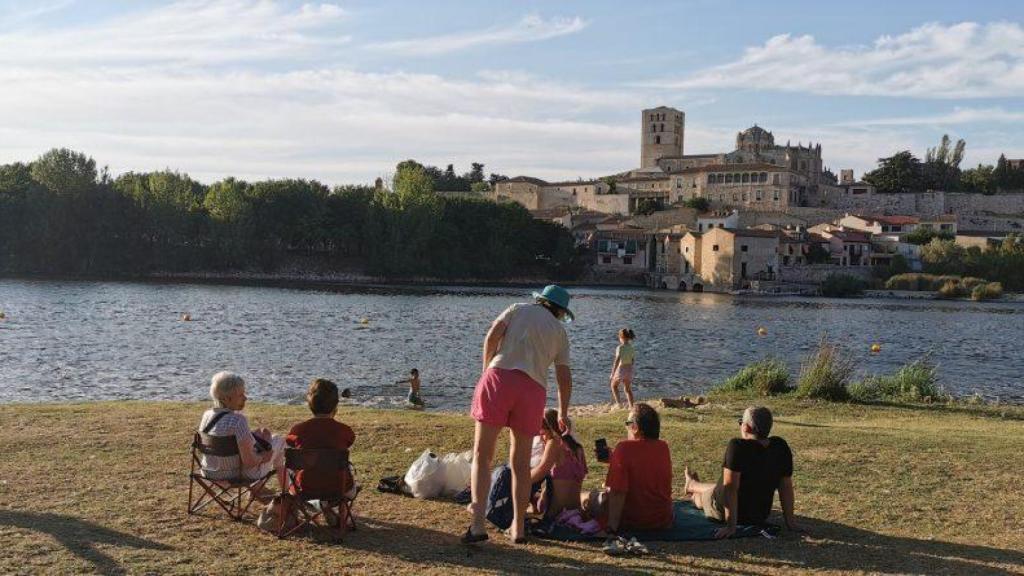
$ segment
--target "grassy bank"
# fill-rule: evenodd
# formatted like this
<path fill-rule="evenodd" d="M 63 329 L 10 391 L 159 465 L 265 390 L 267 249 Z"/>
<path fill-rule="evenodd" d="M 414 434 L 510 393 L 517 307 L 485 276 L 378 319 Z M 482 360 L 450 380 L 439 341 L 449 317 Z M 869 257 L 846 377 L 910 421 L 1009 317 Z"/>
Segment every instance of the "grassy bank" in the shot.
<path fill-rule="evenodd" d="M 773 398 L 762 400 L 776 411 L 776 433 L 787 438 L 796 455 L 797 514 L 810 532 L 803 536 L 785 534 L 777 540 L 752 539 L 722 542 L 653 543 L 650 558 L 616 560 L 603 556 L 594 545 L 539 542 L 514 547 L 492 532 L 492 543 L 470 550 L 457 543 L 468 517 L 461 507 L 445 501 L 419 501 L 365 490 L 357 508 L 363 527 L 338 546 L 307 537 L 281 541 L 212 512 L 194 518 L 186 515 L 188 442 L 203 405 L 174 403 L 110 403 L 0 406 L 0 542 L 0 573 L 340 573 L 449 574 L 464 573 L 606 573 L 759 574 L 827 573 L 1001 574 L 1024 573 L 1024 499 L 1017 465 L 1024 450 L 1020 409 L 908 408 L 830 404 Z M 363 483 L 371 487 L 384 475 L 401 473 L 425 447 L 444 452 L 470 448 L 471 426 L 467 416 L 350 409 L 341 414 L 358 435 L 353 457 Z M 736 432 L 736 417 L 748 402 L 738 396 L 712 396 L 710 406 L 697 410 L 664 410 L 663 436 L 672 445 L 676 495 L 681 494 L 683 465 L 689 464 L 708 479 L 717 476 L 725 442 Z M 577 417 L 578 433 L 588 446 L 598 437 L 620 438 L 624 411 Z M 247 410 L 253 423 L 281 431 L 307 415 L 303 407 L 252 405 Z M 587 484 L 599 485 L 607 468 L 594 462 Z"/>

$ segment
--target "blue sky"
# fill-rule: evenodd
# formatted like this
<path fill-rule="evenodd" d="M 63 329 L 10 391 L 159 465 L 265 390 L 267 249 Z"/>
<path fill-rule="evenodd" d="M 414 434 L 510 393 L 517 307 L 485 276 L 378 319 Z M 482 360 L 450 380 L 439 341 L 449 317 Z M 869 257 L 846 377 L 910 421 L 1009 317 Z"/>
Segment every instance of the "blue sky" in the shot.
<path fill-rule="evenodd" d="M 966 165 L 994 162 L 999 153 L 1024 158 L 1024 29 L 1019 2 L 859 2 L 855 3 L 722 1 L 640 2 L 270 2 L 258 0 L 151 2 L 64 0 L 0 1 L 0 162 L 31 160 L 50 147 L 68 146 L 88 153 L 115 172 L 172 168 L 208 181 L 231 175 L 247 178 L 312 177 L 331 183 L 368 182 L 408 157 L 433 164 L 484 162 L 489 171 L 562 179 L 602 175 L 635 167 L 639 160 L 639 109 L 660 104 L 686 111 L 686 153 L 730 151 L 736 132 L 756 123 L 773 131 L 778 142 L 821 142 L 828 167 L 870 170 L 877 158 L 907 148 L 921 156 L 946 133 L 967 140 Z"/>

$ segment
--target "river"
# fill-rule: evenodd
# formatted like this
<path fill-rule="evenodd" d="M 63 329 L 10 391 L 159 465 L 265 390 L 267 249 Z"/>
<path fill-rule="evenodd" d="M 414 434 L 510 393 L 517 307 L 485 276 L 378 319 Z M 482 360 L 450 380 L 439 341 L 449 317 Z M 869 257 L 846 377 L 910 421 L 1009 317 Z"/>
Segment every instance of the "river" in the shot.
<path fill-rule="evenodd" d="M 353 391 L 353 401 L 370 405 L 401 405 L 404 389 L 395 383 L 413 367 L 421 369 L 424 397 L 431 409 L 466 410 L 480 369 L 481 340 L 491 320 L 509 304 L 529 299 L 529 289 L 460 287 L 335 287 L 312 289 L 168 283 L 0 280 L 0 308 L 7 317 L 0 321 L 0 402 L 74 401 L 120 399 L 205 400 L 210 375 L 225 368 L 243 374 L 252 400 L 279 403 L 300 402 L 309 379 L 324 376 Z M 1024 403 L 1024 307 L 1019 304 L 900 300 L 736 297 L 722 295 L 639 290 L 583 288 L 573 290 L 577 321 L 568 325 L 575 381 L 574 404 L 608 401 L 608 376 L 619 327 L 631 327 L 637 335 L 636 394 L 642 398 L 701 393 L 748 362 L 770 355 L 782 358 L 795 370 L 824 333 L 856 357 L 861 375 L 885 372 L 925 355 L 938 365 L 941 384 L 955 394 L 979 393 L 988 399 Z M 869 353 L 873 343 L 881 344 L 881 353 Z"/>

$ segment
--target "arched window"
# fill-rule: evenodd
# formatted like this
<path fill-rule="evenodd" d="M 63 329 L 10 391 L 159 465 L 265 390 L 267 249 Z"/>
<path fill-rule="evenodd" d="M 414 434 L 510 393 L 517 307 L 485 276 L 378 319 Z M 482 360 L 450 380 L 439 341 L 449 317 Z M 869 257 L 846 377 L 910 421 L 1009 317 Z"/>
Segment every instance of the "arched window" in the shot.
<path fill-rule="evenodd" d="M 750 179 L 750 174 L 748 173 L 743 173 L 741 177 L 741 182 L 744 183 L 749 183 Z"/>
<path fill-rule="evenodd" d="M 712 184 L 715 182 L 715 178 L 716 178 L 714 174 L 708 174 L 707 177 L 707 182 L 708 184 Z"/>
<path fill-rule="evenodd" d="M 659 125 L 659 131 L 664 132 L 664 125 L 663 123 Z"/>
<path fill-rule="evenodd" d="M 651 124 L 651 129 L 649 130 L 653 133 L 656 132 L 656 124 Z"/>
<path fill-rule="evenodd" d="M 766 183 L 767 181 L 767 176 L 768 176 L 766 172 L 761 172 L 759 178 L 759 182 L 762 183 Z"/>
<path fill-rule="evenodd" d="M 661 144 L 661 139 L 660 135 L 656 135 L 658 136 L 655 136 L 655 144 Z"/>
<path fill-rule="evenodd" d="M 725 183 L 732 183 L 733 181 L 733 174 L 730 173 L 725 175 Z"/>

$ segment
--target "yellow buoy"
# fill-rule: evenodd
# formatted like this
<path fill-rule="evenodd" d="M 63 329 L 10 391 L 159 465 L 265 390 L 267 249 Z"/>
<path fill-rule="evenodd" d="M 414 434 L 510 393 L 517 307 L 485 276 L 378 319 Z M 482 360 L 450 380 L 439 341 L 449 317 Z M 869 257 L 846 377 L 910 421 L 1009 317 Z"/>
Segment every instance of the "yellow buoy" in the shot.
<path fill-rule="evenodd" d="M 881 350 L 881 345 L 877 343 L 875 343 L 871 345 L 870 349 L 871 353 L 876 354 L 880 352 Z"/>
<path fill-rule="evenodd" d="M 370 323 L 370 322 L 369 318 L 364 317 L 359 320 L 360 324 L 366 325 Z"/>
<path fill-rule="evenodd" d="M 763 326 L 757 328 L 757 334 L 760 336 L 765 336 L 768 334 L 768 330 L 764 327 Z"/>
<path fill-rule="evenodd" d="M 182 321 L 187 322 L 191 321 L 191 317 L 190 314 L 186 313 L 184 313 L 183 315 L 182 313 L 181 319 Z"/>

